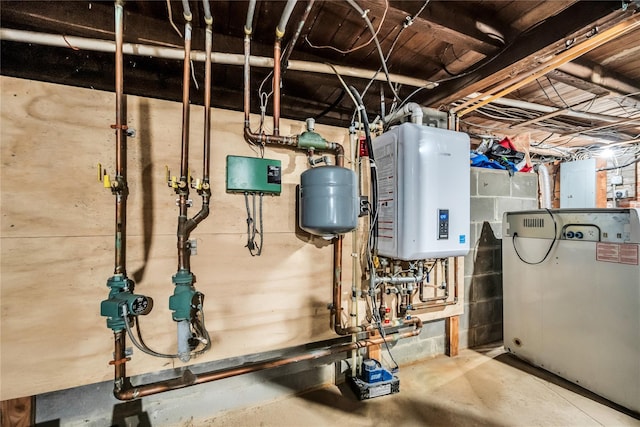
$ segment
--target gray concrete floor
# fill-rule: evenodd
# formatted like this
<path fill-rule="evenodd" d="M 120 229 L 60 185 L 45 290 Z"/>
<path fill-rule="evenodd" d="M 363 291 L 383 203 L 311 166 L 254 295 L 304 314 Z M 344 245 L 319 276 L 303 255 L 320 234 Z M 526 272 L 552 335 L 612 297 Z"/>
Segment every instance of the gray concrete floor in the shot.
<path fill-rule="evenodd" d="M 442 356 L 404 367 L 400 371 L 400 393 L 359 402 L 346 384 L 328 387 L 258 406 L 228 412 L 206 421 L 195 420 L 183 425 L 202 426 L 384 426 L 459 426 L 478 425 L 503 426 L 640 426 L 640 420 L 609 402 L 556 376 L 530 366 L 503 351 L 501 346 L 493 346 L 480 349 L 464 350 L 455 359 Z"/>

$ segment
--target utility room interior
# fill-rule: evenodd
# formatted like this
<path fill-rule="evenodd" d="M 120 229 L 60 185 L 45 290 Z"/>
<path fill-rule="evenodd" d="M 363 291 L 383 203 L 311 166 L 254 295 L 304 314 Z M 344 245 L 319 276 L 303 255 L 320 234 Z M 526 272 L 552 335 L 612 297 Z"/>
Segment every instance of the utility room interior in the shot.
<path fill-rule="evenodd" d="M 322 0 L 0 1 L 0 34 L 0 426 L 422 426 L 439 425 L 542 426 L 640 426 L 640 1 L 566 1 Z"/>

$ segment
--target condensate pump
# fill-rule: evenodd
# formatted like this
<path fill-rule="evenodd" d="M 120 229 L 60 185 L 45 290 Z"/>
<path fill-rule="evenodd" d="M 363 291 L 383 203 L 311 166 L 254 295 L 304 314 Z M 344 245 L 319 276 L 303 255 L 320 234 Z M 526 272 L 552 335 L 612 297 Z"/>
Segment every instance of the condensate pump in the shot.
<path fill-rule="evenodd" d="M 356 377 L 349 377 L 348 379 L 352 389 L 360 401 L 364 400 L 396 393 L 399 393 L 399 378 L 384 368 L 379 361 L 372 359 L 364 359 L 361 368 L 361 374 Z"/>

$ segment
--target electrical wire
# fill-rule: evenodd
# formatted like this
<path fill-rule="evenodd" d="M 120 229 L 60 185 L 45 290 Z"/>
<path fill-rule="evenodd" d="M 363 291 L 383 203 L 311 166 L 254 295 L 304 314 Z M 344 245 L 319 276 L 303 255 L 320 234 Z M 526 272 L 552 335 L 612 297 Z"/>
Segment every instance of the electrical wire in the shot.
<path fill-rule="evenodd" d="M 639 162 L 640 162 L 640 157 L 637 157 L 636 159 L 630 162 L 623 165 L 610 167 L 597 169 L 596 172 L 607 171 L 617 169 L 621 169 L 635 164 Z"/>
<path fill-rule="evenodd" d="M 373 36 L 374 41 L 379 55 L 381 60 L 381 64 L 385 74 L 388 83 L 390 87 L 395 98 L 399 100 L 401 99 L 394 88 L 392 84 L 384 55 L 378 39 L 372 24 L 365 11 L 353 0 L 346 0 L 349 4 L 361 14 L 361 16 L 365 21 L 369 29 Z"/>
<path fill-rule="evenodd" d="M 426 0 L 422 6 L 414 15 L 410 16 L 406 16 L 405 20 L 402 25 L 402 26 L 394 38 L 393 42 L 386 55 L 384 59 L 385 63 L 389 60 L 390 56 L 394 49 L 398 41 L 400 36 L 404 31 L 408 27 L 413 24 L 413 22 L 424 10 L 428 4 L 429 4 L 430 0 Z M 370 87 L 381 70 L 382 72 L 382 67 L 380 67 L 373 76 L 365 87 L 363 91 L 361 96 L 364 97 Z M 384 113 L 381 115 L 384 116 Z"/>
<path fill-rule="evenodd" d="M 250 193 L 246 192 L 244 193 L 247 216 L 247 245 L 244 246 L 248 248 L 251 256 L 260 256 L 262 251 L 263 243 L 263 193 L 259 193 L 259 211 L 256 211 L 256 193 Z M 252 194 L 253 214 L 250 209 L 248 195 Z M 254 217 L 257 213 L 259 217 L 259 229 L 256 225 Z M 259 236 L 259 243 L 256 243 L 256 236 Z"/>
<path fill-rule="evenodd" d="M 382 338 L 385 345 L 386 350 L 389 355 L 395 366 L 392 370 L 392 372 L 398 372 L 399 366 L 393 356 L 387 340 L 386 339 L 386 334 L 382 325 L 381 317 L 376 305 L 375 300 L 375 295 L 370 295 L 372 306 L 372 316 L 377 328 L 379 333 Z"/>
<path fill-rule="evenodd" d="M 400 109 L 414 96 L 423 90 L 430 87 L 434 84 L 439 84 L 464 77 L 476 72 L 489 64 L 495 60 L 518 41 L 522 37 L 546 21 L 546 19 L 532 25 L 523 31 L 516 37 L 507 44 L 506 44 L 493 56 L 478 64 L 471 69 L 458 74 L 432 82 L 428 85 L 417 88 L 412 93 L 402 100 L 401 104 L 395 109 L 390 111 L 391 114 Z"/>
<path fill-rule="evenodd" d="M 122 313 L 124 320 L 125 328 L 130 339 L 134 346 L 144 353 L 159 358 L 178 358 L 181 356 L 177 354 L 168 354 L 157 352 L 149 348 L 143 340 L 140 326 L 138 316 L 133 316 L 133 317 L 138 339 L 134 335 L 128 320 L 129 316 L 128 309 L 125 303 L 122 307 Z M 211 346 L 211 342 L 210 337 L 204 323 L 204 314 L 202 310 L 198 310 L 201 317 L 199 324 L 196 328 L 200 337 L 198 340 L 206 345 L 200 350 L 190 352 L 190 356 L 194 357 L 202 354 L 209 350 Z"/>
<path fill-rule="evenodd" d="M 369 45 L 374 39 L 378 34 L 386 18 L 387 13 L 389 8 L 389 1 L 385 0 L 385 9 L 379 25 L 377 29 L 372 36 L 367 42 L 353 48 L 346 50 L 342 50 L 333 46 L 328 45 L 318 46 L 314 45 L 305 35 L 305 40 L 311 48 L 320 49 L 330 49 L 342 54 L 349 54 Z"/>
<path fill-rule="evenodd" d="M 550 253 L 557 240 L 557 223 L 555 218 L 551 210 L 547 208 L 546 210 L 551 217 L 553 221 L 554 225 L 554 234 L 553 239 L 547 251 L 544 256 L 540 261 L 534 262 L 530 262 L 522 258 L 522 257 L 518 251 L 516 245 L 516 239 L 518 236 L 517 232 L 514 231 L 512 241 L 513 247 L 516 254 L 521 261 L 529 265 L 536 265 L 540 264 L 546 260 Z"/>
<path fill-rule="evenodd" d="M 349 89 L 356 102 L 356 108 L 358 109 L 365 133 L 365 141 L 370 159 L 372 162 L 370 166 L 371 190 L 371 203 L 370 218 L 377 217 L 378 211 L 378 195 L 377 174 L 377 170 L 375 166 L 375 158 L 373 150 L 368 118 L 362 99 L 356 89 L 351 85 Z M 374 254 L 377 250 L 377 232 L 378 230 L 377 223 L 374 223 L 371 235 L 369 236 L 372 241 L 371 249 Z"/>

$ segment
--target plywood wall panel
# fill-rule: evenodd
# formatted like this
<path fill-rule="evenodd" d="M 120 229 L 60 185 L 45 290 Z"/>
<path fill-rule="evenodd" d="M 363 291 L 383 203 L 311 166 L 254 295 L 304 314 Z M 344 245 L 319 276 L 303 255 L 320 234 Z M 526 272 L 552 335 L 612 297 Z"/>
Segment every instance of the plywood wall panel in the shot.
<path fill-rule="evenodd" d="M 1 77 L 2 91 L 2 221 L 2 273 L 1 400 L 107 380 L 113 375 L 109 362 L 113 349 L 112 334 L 99 313 L 99 303 L 109 294 L 105 282 L 113 273 L 114 196 L 97 181 L 97 162 L 113 175 L 115 154 L 113 129 L 114 94 Z M 332 337 L 327 306 L 331 300 L 332 246 L 326 242 L 296 232 L 295 189 L 300 173 L 307 168 L 305 155 L 281 148 L 267 148 L 265 156 L 283 161 L 283 194 L 264 198 L 264 248 L 262 257 L 251 257 L 246 248 L 246 214 L 243 195 L 225 193 L 225 155 L 254 155 L 241 136 L 243 114 L 214 109 L 212 140 L 212 214 L 192 235 L 198 242 L 198 255 L 191 259 L 199 290 L 205 294 L 205 316 L 214 344 L 212 351 L 192 362 L 202 362 L 296 345 Z M 129 207 L 127 271 L 136 281 L 136 292 L 151 296 L 156 303 L 152 312 L 141 320 L 146 342 L 157 351 L 175 353 L 175 326 L 168 308 L 168 298 L 173 291 L 171 279 L 177 268 L 176 237 L 177 216 L 176 193 L 165 182 L 165 164 L 179 174 L 181 104 L 129 96 L 127 121 L 136 136 L 128 139 Z M 191 161 L 193 177 L 201 177 L 203 108 L 191 107 Z M 179 362 L 147 356 L 136 351 L 127 371 L 132 375 L 178 366 Z M 318 125 L 317 130 L 332 141 L 344 142 L 345 131 Z M 283 120 L 282 134 L 299 133 L 304 125 Z M 194 192 L 193 216 L 201 204 Z"/>
<path fill-rule="evenodd" d="M 97 179 L 97 162 L 113 175 L 116 140 L 112 129 L 115 95 L 108 93 L 4 77 L 0 77 L 2 90 L 0 147 L 1 163 L 1 272 L 0 401 L 112 379 L 113 369 L 108 364 L 113 352 L 113 337 L 100 313 L 100 302 L 108 296 L 107 279 L 113 274 L 114 230 L 114 197 Z M 213 340 L 213 350 L 189 363 L 198 363 L 292 346 L 333 337 L 328 306 L 332 299 L 332 244 L 296 230 L 295 187 L 308 164 L 305 154 L 277 147 L 267 147 L 265 157 L 282 160 L 282 195 L 264 197 L 264 245 L 262 257 L 251 257 L 246 248 L 246 215 L 243 195 L 225 193 L 225 159 L 228 154 L 254 156 L 242 137 L 243 114 L 215 109 L 212 115 L 212 215 L 191 234 L 198 244 L 198 254 L 192 258 L 192 269 L 197 278 L 197 289 L 205 294 L 205 322 Z M 147 344 L 157 351 L 174 353 L 176 328 L 167 305 L 173 289 L 171 277 L 177 269 L 176 231 L 178 214 L 174 191 L 165 184 L 165 164 L 177 175 L 179 171 L 181 104 L 128 96 L 127 124 L 136 134 L 128 140 L 129 187 L 127 271 L 136 282 L 136 292 L 154 298 L 154 311 L 140 319 Z M 191 107 L 191 162 L 193 177 L 201 177 L 202 107 Z M 126 370 L 131 376 L 183 365 L 176 360 L 153 358 L 136 350 Z M 351 280 L 351 235 L 344 238 L 343 309 L 347 313 Z M 318 125 L 315 130 L 331 141 L 343 143 L 348 151 L 346 130 Z M 457 305 L 423 315 L 424 320 L 462 313 L 462 291 Z M 304 130 L 304 124 L 281 120 L 281 134 L 297 134 Z M 194 191 L 194 215 L 201 203 Z"/>

